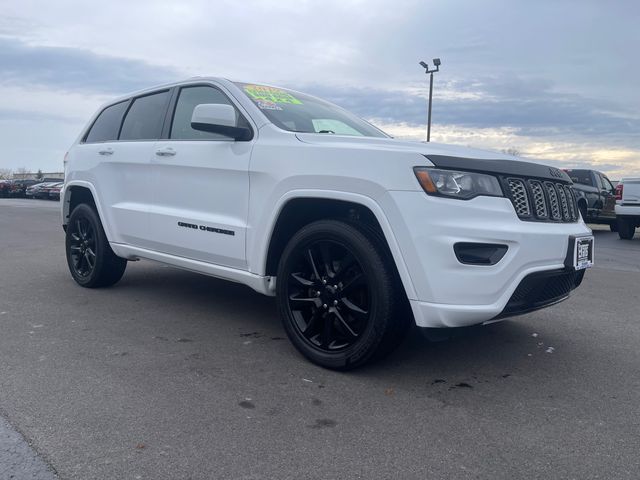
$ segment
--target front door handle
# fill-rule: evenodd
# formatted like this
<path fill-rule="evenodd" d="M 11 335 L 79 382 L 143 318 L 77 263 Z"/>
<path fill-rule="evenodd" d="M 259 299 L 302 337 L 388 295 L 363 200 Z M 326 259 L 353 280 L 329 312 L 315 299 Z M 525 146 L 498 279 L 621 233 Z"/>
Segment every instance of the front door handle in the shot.
<path fill-rule="evenodd" d="M 99 154 L 102 155 L 112 155 L 114 152 L 112 148 L 108 147 L 98 151 Z"/>
<path fill-rule="evenodd" d="M 173 156 L 177 153 L 176 152 L 173 148 L 167 147 L 168 148 L 163 148 L 156 150 L 155 154 L 158 156 Z"/>

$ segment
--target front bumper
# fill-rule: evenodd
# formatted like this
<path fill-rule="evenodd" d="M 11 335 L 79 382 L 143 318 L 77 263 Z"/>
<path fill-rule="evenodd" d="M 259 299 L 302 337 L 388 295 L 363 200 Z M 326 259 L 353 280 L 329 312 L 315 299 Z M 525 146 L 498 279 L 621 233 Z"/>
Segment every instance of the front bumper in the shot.
<path fill-rule="evenodd" d="M 591 235 L 590 231 L 583 222 L 563 223 L 527 222 L 518 218 L 510 201 L 505 198 L 480 197 L 467 201 L 431 197 L 422 192 L 392 191 L 384 195 L 382 202 L 401 250 L 415 294 L 410 300 L 416 324 L 421 327 L 458 327 L 488 322 L 525 311 L 508 311 L 507 306 L 524 278 L 540 272 L 560 271 L 564 269 L 569 236 Z M 453 246 L 459 242 L 499 244 L 508 246 L 508 251 L 496 265 L 464 265 L 456 257 Z M 566 298 L 570 290 L 552 298 L 531 300 L 531 308 L 541 308 Z M 574 281 L 573 288 L 580 283 Z"/>

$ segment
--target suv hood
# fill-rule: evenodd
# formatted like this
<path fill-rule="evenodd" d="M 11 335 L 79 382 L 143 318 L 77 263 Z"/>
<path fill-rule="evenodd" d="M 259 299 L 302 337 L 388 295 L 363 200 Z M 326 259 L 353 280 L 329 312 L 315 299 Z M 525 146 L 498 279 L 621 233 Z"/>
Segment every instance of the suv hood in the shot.
<path fill-rule="evenodd" d="M 402 140 L 391 138 L 360 137 L 344 135 L 306 133 L 296 133 L 296 137 L 302 142 L 315 145 L 348 148 L 357 148 L 409 152 L 413 152 L 423 155 L 441 155 L 483 159 L 502 160 L 513 160 L 513 158 L 500 153 L 452 145 L 429 142 Z"/>
<path fill-rule="evenodd" d="M 434 165 L 442 168 L 495 174 L 499 175 L 532 177 L 545 180 L 558 181 L 571 184 L 569 176 L 563 171 L 540 162 L 516 160 L 510 156 L 495 152 L 452 145 L 401 140 L 386 138 L 359 137 L 339 135 L 305 133 L 296 133 L 296 137 L 302 142 L 315 145 L 339 148 L 352 148 L 357 149 L 384 150 L 392 152 L 412 152 L 423 156 Z"/>

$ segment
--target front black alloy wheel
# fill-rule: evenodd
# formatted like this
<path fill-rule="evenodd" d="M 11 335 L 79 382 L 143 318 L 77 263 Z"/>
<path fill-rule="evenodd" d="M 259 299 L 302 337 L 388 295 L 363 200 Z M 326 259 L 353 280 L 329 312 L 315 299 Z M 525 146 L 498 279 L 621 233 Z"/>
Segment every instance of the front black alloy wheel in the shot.
<path fill-rule="evenodd" d="M 112 285 L 119 281 L 125 271 L 127 260 L 116 256 L 110 246 L 99 218 L 93 206 L 86 204 L 80 204 L 72 211 L 67 225 L 65 242 L 68 267 L 73 278 L 79 285 L 89 288 L 104 287 Z"/>
<path fill-rule="evenodd" d="M 278 304 L 286 332 L 293 343 L 307 358 L 324 367 L 336 369 L 354 368 L 392 349 L 401 340 L 400 327 L 405 325 L 404 319 L 395 318 L 401 304 L 397 276 L 387 252 L 377 237 L 350 224 L 335 220 L 324 220 L 307 225 L 292 238 L 281 257 L 276 284 Z"/>
<path fill-rule="evenodd" d="M 347 348 L 355 343 L 364 331 L 368 323 L 371 305 L 369 289 L 362 267 L 345 245 L 332 240 L 318 240 L 307 245 L 298 252 L 295 271 L 288 276 L 289 307 L 299 333 L 313 346 L 324 352 L 332 352 Z"/>

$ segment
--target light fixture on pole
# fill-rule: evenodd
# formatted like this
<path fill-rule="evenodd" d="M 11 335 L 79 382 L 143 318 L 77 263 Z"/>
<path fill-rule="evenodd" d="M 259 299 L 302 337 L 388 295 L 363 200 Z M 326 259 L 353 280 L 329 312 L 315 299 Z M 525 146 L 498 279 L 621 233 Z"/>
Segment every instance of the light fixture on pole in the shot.
<path fill-rule="evenodd" d="M 439 71 L 439 67 L 441 64 L 441 60 L 438 58 L 434 58 L 433 63 L 436 69 L 429 70 L 429 66 L 423 60 L 418 63 L 425 69 L 425 73 L 430 75 L 429 99 L 428 102 L 428 112 L 427 135 L 427 142 L 430 142 L 431 119 L 432 113 L 432 104 L 433 82 L 433 73 Z"/>

